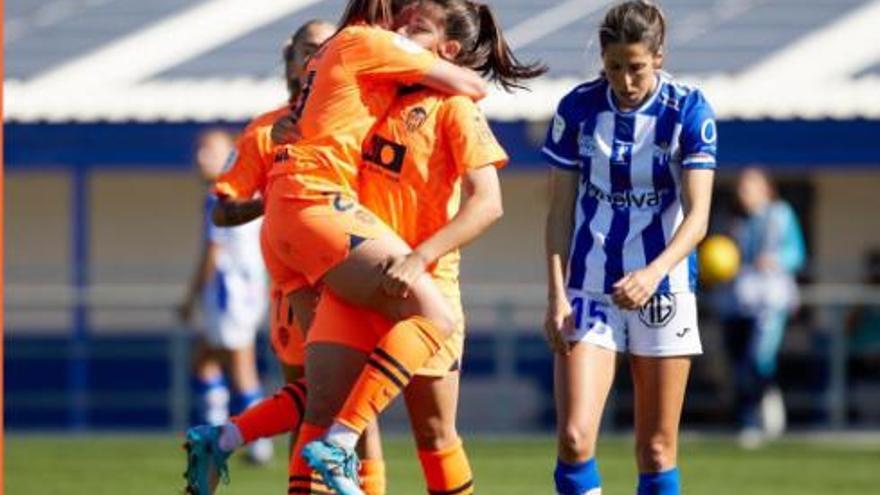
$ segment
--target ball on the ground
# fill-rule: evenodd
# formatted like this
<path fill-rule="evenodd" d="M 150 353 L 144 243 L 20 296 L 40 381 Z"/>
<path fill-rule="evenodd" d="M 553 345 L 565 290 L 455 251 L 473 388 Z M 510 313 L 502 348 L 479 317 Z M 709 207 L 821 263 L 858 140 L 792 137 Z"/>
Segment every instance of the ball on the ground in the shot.
<path fill-rule="evenodd" d="M 728 282 L 734 278 L 739 270 L 741 259 L 739 250 L 735 242 L 729 236 L 718 234 L 707 237 L 699 247 L 699 261 L 700 279 L 704 284 L 713 285 Z"/>

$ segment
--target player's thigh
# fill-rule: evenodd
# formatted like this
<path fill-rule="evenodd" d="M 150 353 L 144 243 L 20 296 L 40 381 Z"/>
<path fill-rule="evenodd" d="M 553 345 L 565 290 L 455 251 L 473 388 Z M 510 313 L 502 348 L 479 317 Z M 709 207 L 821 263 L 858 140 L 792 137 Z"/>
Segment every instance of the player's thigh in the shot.
<path fill-rule="evenodd" d="M 581 342 L 574 345 L 568 355 L 555 354 L 554 387 L 560 445 L 559 452 L 560 457 L 569 462 L 581 462 L 587 460 L 593 453 L 605 404 L 614 378 L 616 363 L 616 352 L 588 342 Z"/>
<path fill-rule="evenodd" d="M 414 437 L 418 448 L 422 450 L 439 450 L 450 446 L 457 440 L 456 419 L 459 395 L 460 373 L 452 370 L 443 377 L 415 376 L 404 392 L 404 396 Z"/>
<path fill-rule="evenodd" d="M 344 403 L 353 385 L 357 379 L 367 359 L 367 353 L 338 344 L 330 343 L 313 343 L 306 348 L 306 380 L 308 384 L 308 393 L 305 420 L 310 423 L 319 426 L 329 426 Z"/>
<path fill-rule="evenodd" d="M 404 241 L 391 232 L 374 239 L 366 240 L 353 250 L 345 260 L 328 271 L 322 280 L 330 290 L 346 302 L 375 310 L 393 322 L 412 316 L 419 315 L 446 324 L 451 327 L 454 323 L 454 316 L 451 308 L 429 275 L 425 273 L 417 280 L 406 298 L 388 296 L 381 288 L 384 267 L 389 257 L 404 255 L 411 251 Z"/>
<path fill-rule="evenodd" d="M 634 405 L 635 431 L 639 466 L 642 471 L 649 471 L 674 467 L 677 455 L 677 440 L 680 420 L 691 363 L 691 356 L 651 357 L 632 355 L 630 361 L 635 400 Z"/>

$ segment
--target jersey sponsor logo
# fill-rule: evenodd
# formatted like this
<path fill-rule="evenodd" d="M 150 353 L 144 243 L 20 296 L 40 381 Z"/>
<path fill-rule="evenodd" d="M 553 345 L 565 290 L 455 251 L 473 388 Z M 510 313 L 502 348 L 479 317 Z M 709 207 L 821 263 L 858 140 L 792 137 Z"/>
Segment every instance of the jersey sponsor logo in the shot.
<path fill-rule="evenodd" d="M 717 140 L 717 129 L 715 120 L 710 118 L 704 121 L 701 126 L 701 138 L 705 144 L 714 144 Z"/>
<path fill-rule="evenodd" d="M 404 51 L 411 54 L 417 54 L 427 50 L 405 37 L 395 34 L 393 44 Z"/>
<path fill-rule="evenodd" d="M 551 136 L 554 142 L 554 143 L 558 144 L 561 140 L 563 136 L 566 126 L 565 120 L 558 114 L 554 115 L 551 130 Z"/>
<path fill-rule="evenodd" d="M 405 119 L 405 124 L 407 131 L 414 132 L 420 128 L 424 124 L 427 119 L 427 111 L 422 107 L 416 107 L 409 111 Z"/>
<path fill-rule="evenodd" d="M 652 328 L 659 328 L 665 326 L 674 318 L 677 308 L 677 304 L 675 295 L 670 293 L 664 294 L 656 294 L 644 305 L 639 310 L 638 314 L 641 321 L 646 325 Z"/>
<path fill-rule="evenodd" d="M 377 165 L 389 171 L 396 173 L 400 173 L 403 165 L 407 150 L 405 146 L 394 142 L 375 134 L 370 141 L 363 155 L 364 160 Z"/>
<path fill-rule="evenodd" d="M 662 202 L 663 196 L 671 192 L 665 189 L 638 193 L 632 190 L 608 193 L 602 190 L 591 183 L 589 185 L 588 194 L 592 197 L 598 200 L 609 204 L 616 209 L 643 208 L 655 208 L 660 206 Z"/>

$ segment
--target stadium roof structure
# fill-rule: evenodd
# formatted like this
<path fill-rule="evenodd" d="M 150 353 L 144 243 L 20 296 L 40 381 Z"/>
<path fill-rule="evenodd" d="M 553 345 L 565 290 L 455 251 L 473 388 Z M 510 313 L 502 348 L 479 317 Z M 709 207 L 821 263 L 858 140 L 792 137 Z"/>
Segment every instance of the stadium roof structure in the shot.
<path fill-rule="evenodd" d="M 44 2 L 5 0 L 5 118 L 15 121 L 186 121 L 243 120 L 284 100 L 280 54 L 281 46 L 295 28 L 311 18 L 337 19 L 346 0 L 52 0 Z M 698 85 L 707 93 L 722 119 L 825 119 L 880 118 L 880 0 L 660 0 L 670 19 L 667 69 L 683 81 Z M 546 119 L 553 113 L 555 103 L 568 89 L 598 73 L 600 64 L 595 31 L 609 0 L 489 0 L 503 22 L 510 41 L 521 60 L 542 60 L 551 68 L 548 76 L 531 84 L 531 92 L 495 93 L 483 103 L 488 115 L 495 120 Z"/>

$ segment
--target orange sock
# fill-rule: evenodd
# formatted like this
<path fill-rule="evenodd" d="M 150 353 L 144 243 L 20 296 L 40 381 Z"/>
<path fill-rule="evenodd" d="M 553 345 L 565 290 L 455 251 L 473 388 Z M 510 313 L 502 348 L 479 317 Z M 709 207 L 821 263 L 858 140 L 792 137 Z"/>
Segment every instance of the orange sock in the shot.
<path fill-rule="evenodd" d="M 265 399 L 245 411 L 231 420 L 240 431 L 245 444 L 260 438 L 266 438 L 293 431 L 299 426 L 303 416 L 306 399 L 306 389 L 305 381 L 301 379 L 291 384 L 286 385 L 272 396 Z"/>
<path fill-rule="evenodd" d="M 428 494 L 469 495 L 474 494 L 473 477 L 472 472 L 460 438 L 454 445 L 437 451 L 429 451 L 419 450 L 418 454 L 428 488 Z"/>
<path fill-rule="evenodd" d="M 385 495 L 386 491 L 386 485 L 385 464 L 383 459 L 362 459 L 359 473 L 362 491 L 367 495 Z"/>
<path fill-rule="evenodd" d="M 432 322 L 422 317 L 412 317 L 395 324 L 381 339 L 369 357 L 367 363 L 335 420 L 358 433 L 362 433 L 368 424 L 374 420 L 405 387 L 412 377 L 412 373 L 419 368 L 440 349 L 441 344 L 445 338 Z"/>
<path fill-rule="evenodd" d="M 302 448 L 308 443 L 323 436 L 327 428 L 317 426 L 307 422 L 303 422 L 300 426 L 299 432 L 296 443 L 293 449 L 288 470 L 289 474 L 289 479 L 288 494 L 328 494 L 333 492 L 322 481 L 321 477 L 317 472 L 313 472 L 301 455 Z"/>

